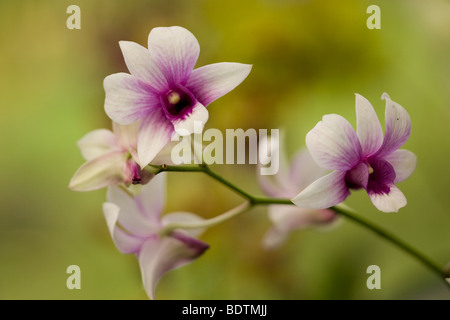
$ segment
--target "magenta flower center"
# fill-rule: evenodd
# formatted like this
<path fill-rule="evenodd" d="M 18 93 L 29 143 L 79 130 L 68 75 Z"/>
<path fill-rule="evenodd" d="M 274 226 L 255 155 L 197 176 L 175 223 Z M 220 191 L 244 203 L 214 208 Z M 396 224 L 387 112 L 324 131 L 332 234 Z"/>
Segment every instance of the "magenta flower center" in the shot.
<path fill-rule="evenodd" d="M 195 104 L 195 97 L 185 88 L 177 86 L 170 89 L 164 94 L 161 97 L 162 103 L 165 108 L 166 115 L 170 118 L 173 117 L 182 117 L 191 111 L 192 108 Z"/>
<path fill-rule="evenodd" d="M 386 194 L 390 192 L 390 185 L 392 185 L 396 176 L 394 169 L 390 163 L 381 159 L 370 159 L 370 158 L 361 162 L 347 172 L 345 178 L 346 186 L 351 189 L 358 189 L 365 188 L 369 193 Z"/>

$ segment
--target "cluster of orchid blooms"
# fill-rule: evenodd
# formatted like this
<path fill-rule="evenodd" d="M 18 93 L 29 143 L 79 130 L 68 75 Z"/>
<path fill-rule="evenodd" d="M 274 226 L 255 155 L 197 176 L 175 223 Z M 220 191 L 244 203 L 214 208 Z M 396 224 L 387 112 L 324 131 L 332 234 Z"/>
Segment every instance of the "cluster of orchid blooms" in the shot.
<path fill-rule="evenodd" d="M 104 215 L 113 240 L 119 251 L 126 254 L 135 253 L 139 261 L 144 287 L 149 297 L 154 300 L 157 282 L 165 272 L 185 264 L 199 257 L 209 246 L 198 238 L 205 228 L 223 221 L 220 217 L 207 220 L 190 212 L 176 212 L 164 214 L 167 167 L 170 163 L 170 143 L 175 136 L 192 135 L 194 122 L 205 124 L 209 116 L 207 106 L 239 85 L 250 73 L 252 65 L 236 63 L 216 63 L 194 69 L 200 51 L 198 41 L 188 30 L 177 26 L 151 29 L 148 39 L 148 49 L 134 42 L 121 41 L 120 45 L 129 73 L 118 73 L 107 76 L 104 81 L 106 114 L 112 119 L 112 131 L 105 129 L 93 130 L 77 142 L 86 162 L 76 171 L 68 188 L 78 191 L 88 191 L 107 187 L 107 201 L 103 205 Z M 306 136 L 306 149 L 299 151 L 287 166 L 284 152 L 280 152 L 281 169 L 273 176 L 259 175 L 260 186 L 266 195 L 274 198 L 265 202 L 268 206 L 268 215 L 274 226 L 266 233 L 263 244 L 268 247 L 281 245 L 291 231 L 307 227 L 332 225 L 339 215 L 333 207 L 341 203 L 349 196 L 352 189 L 365 189 L 374 206 L 384 212 L 396 212 L 407 204 L 406 198 L 395 184 L 408 178 L 416 167 L 416 157 L 412 152 L 398 149 L 408 140 L 411 129 L 410 117 L 404 108 L 383 94 L 386 103 L 384 138 L 382 127 L 370 102 L 360 95 L 356 95 L 357 131 L 344 117 L 334 114 L 326 115 Z M 224 220 L 251 207 L 251 203 L 224 214 Z M 272 140 L 272 150 L 280 148 L 282 143 Z"/>

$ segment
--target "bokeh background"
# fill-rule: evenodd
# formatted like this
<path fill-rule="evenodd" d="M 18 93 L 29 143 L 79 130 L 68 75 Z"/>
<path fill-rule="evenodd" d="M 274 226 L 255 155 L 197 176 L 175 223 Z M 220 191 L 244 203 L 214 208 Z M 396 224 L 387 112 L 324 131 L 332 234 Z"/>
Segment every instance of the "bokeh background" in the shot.
<path fill-rule="evenodd" d="M 145 299 L 136 257 L 119 253 L 110 239 L 101 208 L 106 190 L 83 193 L 69 191 L 67 185 L 75 170 L 84 162 L 75 142 L 90 130 L 110 127 L 110 122 L 103 110 L 104 94 L 102 79 L 112 73 L 127 71 L 118 44 L 118 40 L 131 40 L 146 46 L 148 33 L 153 27 L 181 25 L 193 32 L 202 47 L 197 66 L 226 60 L 254 64 L 250 76 L 236 89 L 210 106 L 210 119 L 206 128 L 269 128 L 282 128 L 290 155 L 303 146 L 305 134 L 327 113 L 339 113 L 355 124 L 354 93 L 360 93 L 372 102 L 382 122 L 384 118 L 384 103 L 380 98 L 384 91 L 407 109 L 412 119 L 413 132 L 405 147 L 418 155 L 418 166 L 412 177 L 398 185 L 408 198 L 408 205 L 396 214 L 380 213 L 372 206 L 365 192 L 355 192 L 346 202 L 366 218 L 388 229 L 444 266 L 450 259 L 449 165 L 450 147 L 450 2 L 442 0 L 331 1 L 271 0 L 241 0 L 57 1 L 6 1 L 0 2 L 0 145 L 2 150 L 0 161 L 0 299 Z M 212 246 L 202 257 L 189 265 L 166 274 L 159 283 L 157 294 L 158 299 L 450 299 L 450 292 L 441 280 L 417 261 L 379 237 L 343 218 L 338 227 L 327 232 L 310 230 L 294 233 L 283 247 L 272 251 L 262 250 L 261 239 L 270 225 L 263 206 L 242 216 L 210 229 L 201 238 Z M 210 218 L 233 207 L 243 200 L 207 177 L 197 174 L 171 173 L 169 177 L 167 212 L 175 210 L 191 211 Z M 261 195 L 254 165 L 216 165 L 214 169 L 252 193 Z M 67 7 L 73 3 L 81 7 L 81 30 L 66 29 Z M 73 263 L 81 267 L 81 290 L 67 290 L 67 267 Z M 381 7 L 381 30 L 368 30 L 366 8 L 373 3 Z M 381 267 L 381 290 L 368 290 L 366 268 L 373 263 Z"/>

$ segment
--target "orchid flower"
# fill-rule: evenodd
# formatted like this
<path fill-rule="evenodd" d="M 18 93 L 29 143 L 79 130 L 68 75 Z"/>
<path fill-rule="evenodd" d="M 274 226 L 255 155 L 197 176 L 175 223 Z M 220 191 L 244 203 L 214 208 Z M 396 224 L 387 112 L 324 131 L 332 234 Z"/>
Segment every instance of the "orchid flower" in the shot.
<path fill-rule="evenodd" d="M 356 106 L 357 128 L 356 133 L 350 123 L 342 116 L 334 114 L 327 115 L 306 135 L 306 144 L 312 156 L 319 166 L 333 171 L 314 182 L 292 199 L 297 206 L 318 209 L 328 208 L 344 201 L 350 194 L 349 189 L 365 189 L 372 202 L 377 209 L 384 212 L 396 212 L 407 204 L 407 199 L 395 184 L 409 178 L 416 166 L 416 156 L 410 151 L 399 149 L 409 138 L 411 130 L 411 123 L 410 118 L 406 110 L 384 93 L 381 98 L 386 101 L 385 116 L 385 127 L 384 140 L 382 129 L 376 114 L 370 102 L 360 95 L 356 94 Z"/>
<path fill-rule="evenodd" d="M 108 116 L 116 122 L 126 125 L 140 120 L 137 148 L 138 157 L 141 168 L 145 167 L 170 140 L 177 133 L 182 136 L 192 134 L 194 121 L 201 122 L 203 127 L 209 116 L 206 106 L 235 88 L 247 77 L 251 69 L 251 65 L 225 62 L 207 65 L 193 70 L 199 55 L 200 48 L 197 40 L 192 33 L 182 27 L 174 26 L 172 27 L 161 27 L 152 29 L 148 38 L 148 49 L 134 42 L 124 41 L 119 42 L 126 64 L 130 73 L 118 73 L 107 76 L 104 80 L 105 98 L 105 110 Z"/>
<path fill-rule="evenodd" d="M 136 155 L 137 125 L 133 124 L 125 126 L 113 123 L 113 131 L 106 129 L 98 129 L 90 132 L 77 142 L 83 156 L 87 161 L 76 171 L 69 184 L 69 188 L 76 191 L 89 191 L 122 183 L 127 185 L 139 183 L 144 184 L 148 182 L 153 176 L 151 173 L 140 169 L 135 161 Z"/>
<path fill-rule="evenodd" d="M 279 152 L 280 167 L 277 173 L 273 176 L 265 175 L 259 175 L 259 182 L 262 189 L 266 195 L 277 198 L 292 198 L 300 191 L 325 173 L 325 170 L 319 167 L 314 161 L 306 148 L 298 151 L 294 156 L 290 164 L 288 163 L 285 150 L 282 147 L 283 143 L 278 143 L 278 139 L 269 139 L 269 140 L 262 138 L 259 144 L 259 148 L 267 148 L 269 142 L 271 150 Z M 310 209 L 293 206 L 283 205 L 268 205 L 268 216 L 273 225 L 266 234 L 263 240 L 263 246 L 268 249 L 271 249 L 282 245 L 292 231 L 314 227 L 327 226 L 336 220 L 337 216 L 333 211 L 326 209 Z M 266 154 L 264 151 L 260 154 Z"/>
<path fill-rule="evenodd" d="M 124 190 L 116 186 L 108 188 L 107 202 L 103 204 L 103 209 L 109 231 L 116 246 L 121 253 L 128 254 L 135 253 L 139 262 L 144 287 L 150 299 L 155 299 L 155 292 L 158 281 L 167 271 L 182 266 L 200 256 L 209 246 L 196 238 L 202 231 L 198 229 L 190 229 L 189 232 L 182 230 L 176 230 L 165 236 L 161 236 L 157 233 L 168 223 L 185 222 L 197 222 L 203 219 L 191 213 L 183 212 L 176 212 L 161 216 L 165 203 L 165 189 L 166 177 L 165 173 L 159 173 L 151 182 L 144 186 L 139 194 L 133 197 Z"/>

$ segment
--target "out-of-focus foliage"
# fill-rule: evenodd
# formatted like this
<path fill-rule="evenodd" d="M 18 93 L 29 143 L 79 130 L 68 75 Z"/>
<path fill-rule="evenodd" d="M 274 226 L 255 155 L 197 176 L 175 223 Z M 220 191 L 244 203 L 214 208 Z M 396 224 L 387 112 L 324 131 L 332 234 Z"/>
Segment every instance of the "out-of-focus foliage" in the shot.
<path fill-rule="evenodd" d="M 228 61 L 254 64 L 252 72 L 242 85 L 209 107 L 210 117 L 207 128 L 229 129 L 242 128 L 283 128 L 290 154 L 304 145 L 305 134 L 327 113 L 339 113 L 355 124 L 354 93 L 360 93 L 372 102 L 383 123 L 384 105 L 380 98 L 384 91 L 409 111 L 414 131 L 405 147 L 418 155 L 418 166 L 412 177 L 399 185 L 410 203 L 398 213 L 388 214 L 377 212 L 364 192 L 356 192 L 346 201 L 362 215 L 390 230 L 443 265 L 450 260 L 450 245 L 448 198 L 450 139 L 450 2 L 441 0 L 425 1 L 415 0 L 375 1 L 227 0 L 76 1 L 81 10 L 81 30 L 67 30 L 66 25 L 68 1 L 25 1 L 2 1 L 0 5 L 0 140 L 2 151 L 0 162 L 0 299 L 146 299 L 135 257 L 120 254 L 110 239 L 101 210 L 106 190 L 84 193 L 71 192 L 66 188 L 71 177 L 83 161 L 75 142 L 90 130 L 111 126 L 103 109 L 103 78 L 111 73 L 127 71 L 118 44 L 119 40 L 134 41 L 146 46 L 148 34 L 152 27 L 180 25 L 193 32 L 202 47 L 198 65 Z M 342 220 L 338 227 L 327 232 L 308 230 L 294 234 L 282 248 L 272 251 L 262 250 L 261 240 L 269 225 L 264 207 L 258 207 L 245 215 L 208 230 L 202 238 L 211 245 L 210 251 L 190 265 L 169 273 L 161 280 L 156 296 L 163 299 L 448 299 L 448 291 L 443 282 L 418 262 L 383 240 L 349 221 Z M 197 174 L 172 173 L 169 177 L 167 211 L 184 210 L 211 217 L 240 203 L 240 198 L 212 180 Z M 251 193 L 260 194 L 254 165 L 217 165 L 213 168 Z M 382 290 L 368 290 L 366 268 L 373 263 L 381 267 Z M 381 7 L 381 30 L 368 30 L 366 7 L 375 3 Z M 81 290 L 68 290 L 66 268 L 73 263 L 81 267 Z"/>

